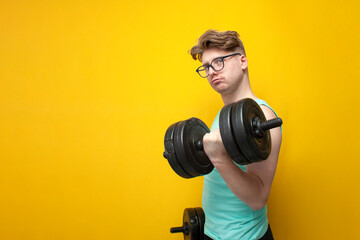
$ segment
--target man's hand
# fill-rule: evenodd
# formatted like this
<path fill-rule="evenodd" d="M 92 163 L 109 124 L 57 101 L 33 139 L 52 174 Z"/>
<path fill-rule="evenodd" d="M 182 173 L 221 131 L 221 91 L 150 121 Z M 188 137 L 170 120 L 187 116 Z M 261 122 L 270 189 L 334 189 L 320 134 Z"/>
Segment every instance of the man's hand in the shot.
<path fill-rule="evenodd" d="M 213 131 L 204 135 L 203 140 L 203 144 L 204 150 L 206 154 L 214 166 L 217 167 L 217 165 L 232 163 L 232 160 L 226 151 L 221 138 L 220 131 L 221 130 L 217 129 Z"/>

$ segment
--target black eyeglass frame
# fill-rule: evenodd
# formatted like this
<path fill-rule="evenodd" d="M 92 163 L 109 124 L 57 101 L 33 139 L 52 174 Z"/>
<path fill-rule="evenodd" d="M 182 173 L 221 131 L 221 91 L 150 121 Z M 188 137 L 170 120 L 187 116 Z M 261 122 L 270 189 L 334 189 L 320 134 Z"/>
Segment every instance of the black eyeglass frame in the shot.
<path fill-rule="evenodd" d="M 200 74 L 199 69 L 203 67 L 205 70 L 205 72 L 211 67 L 213 70 L 217 72 L 222 70 L 224 67 L 225 66 L 224 59 L 235 55 L 243 55 L 240 53 L 234 53 L 232 54 L 220 57 L 218 57 L 212 60 L 210 64 L 208 65 L 203 65 L 197 68 L 196 71 L 199 75 L 199 76 L 203 78 L 207 78 L 209 75 L 209 73 L 204 77 Z M 223 63 L 223 67 L 221 69 L 217 70 L 212 66 L 212 63 L 217 60 L 218 60 L 221 59 Z"/>

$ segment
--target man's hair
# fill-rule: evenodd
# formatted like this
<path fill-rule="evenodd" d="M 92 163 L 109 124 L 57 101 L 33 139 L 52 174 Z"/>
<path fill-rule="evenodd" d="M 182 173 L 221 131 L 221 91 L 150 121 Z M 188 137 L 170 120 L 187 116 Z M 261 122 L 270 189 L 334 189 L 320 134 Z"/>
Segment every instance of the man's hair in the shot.
<path fill-rule="evenodd" d="M 230 31 L 218 32 L 220 31 L 210 29 L 205 32 L 198 40 L 198 44 L 191 48 L 190 53 L 194 60 L 202 61 L 202 57 L 203 53 L 206 49 L 213 48 L 229 51 L 234 51 L 236 50 L 242 54 L 246 56 L 245 50 L 242 42 L 239 37 L 239 34 L 235 31 Z"/>

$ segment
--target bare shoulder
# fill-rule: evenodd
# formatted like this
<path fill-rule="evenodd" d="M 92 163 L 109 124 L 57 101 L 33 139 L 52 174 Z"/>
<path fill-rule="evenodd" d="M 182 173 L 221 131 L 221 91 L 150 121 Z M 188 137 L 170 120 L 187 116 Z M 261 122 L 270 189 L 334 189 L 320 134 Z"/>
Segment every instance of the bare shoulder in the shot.
<path fill-rule="evenodd" d="M 247 165 L 247 172 L 255 175 L 260 178 L 269 194 L 271 186 L 276 170 L 280 149 L 282 139 L 282 135 L 280 127 L 278 127 L 270 130 L 271 138 L 271 151 L 269 157 L 265 160 L 260 162 L 254 163 Z M 277 117 L 273 111 L 273 110 L 268 107 L 264 105 L 260 105 L 261 108 L 267 120 L 272 119 Z"/>
<path fill-rule="evenodd" d="M 271 154 L 274 150 L 276 154 L 277 153 L 278 153 L 280 149 L 282 138 L 282 132 L 280 127 L 275 128 L 270 130 L 272 145 Z M 277 117 L 273 110 L 270 108 L 264 105 L 259 106 L 262 110 L 267 120 L 269 120 Z"/>
<path fill-rule="evenodd" d="M 263 111 L 266 118 L 268 120 L 276 117 L 276 116 L 273 110 L 270 108 L 264 105 L 260 105 L 261 110 Z"/>

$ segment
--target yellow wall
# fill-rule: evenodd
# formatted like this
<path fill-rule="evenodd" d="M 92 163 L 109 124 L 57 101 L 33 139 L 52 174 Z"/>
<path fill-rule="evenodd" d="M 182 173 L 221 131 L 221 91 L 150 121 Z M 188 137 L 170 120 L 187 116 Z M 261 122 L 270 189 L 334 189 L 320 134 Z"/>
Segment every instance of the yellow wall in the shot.
<path fill-rule="evenodd" d="M 202 177 L 186 180 L 176 176 L 162 155 L 164 134 L 169 124 L 194 116 L 198 117 L 210 125 L 216 113 L 222 106 L 221 98 L 193 70 L 199 65 L 187 53 L 201 34 L 209 28 L 237 30 L 242 37 L 248 54 L 250 78 L 255 94 L 269 102 L 284 120 L 283 143 L 277 172 L 268 206 L 270 222 L 276 239 L 359 239 L 360 211 L 359 114 L 358 109 L 359 79 L 360 1 L 264 1 L 137 1 L 0 1 L 0 239 L 8 240 L 21 239 L 108 239 L 182 239 L 182 235 L 170 235 L 169 228 L 181 224 L 183 208 L 201 206 Z"/>

